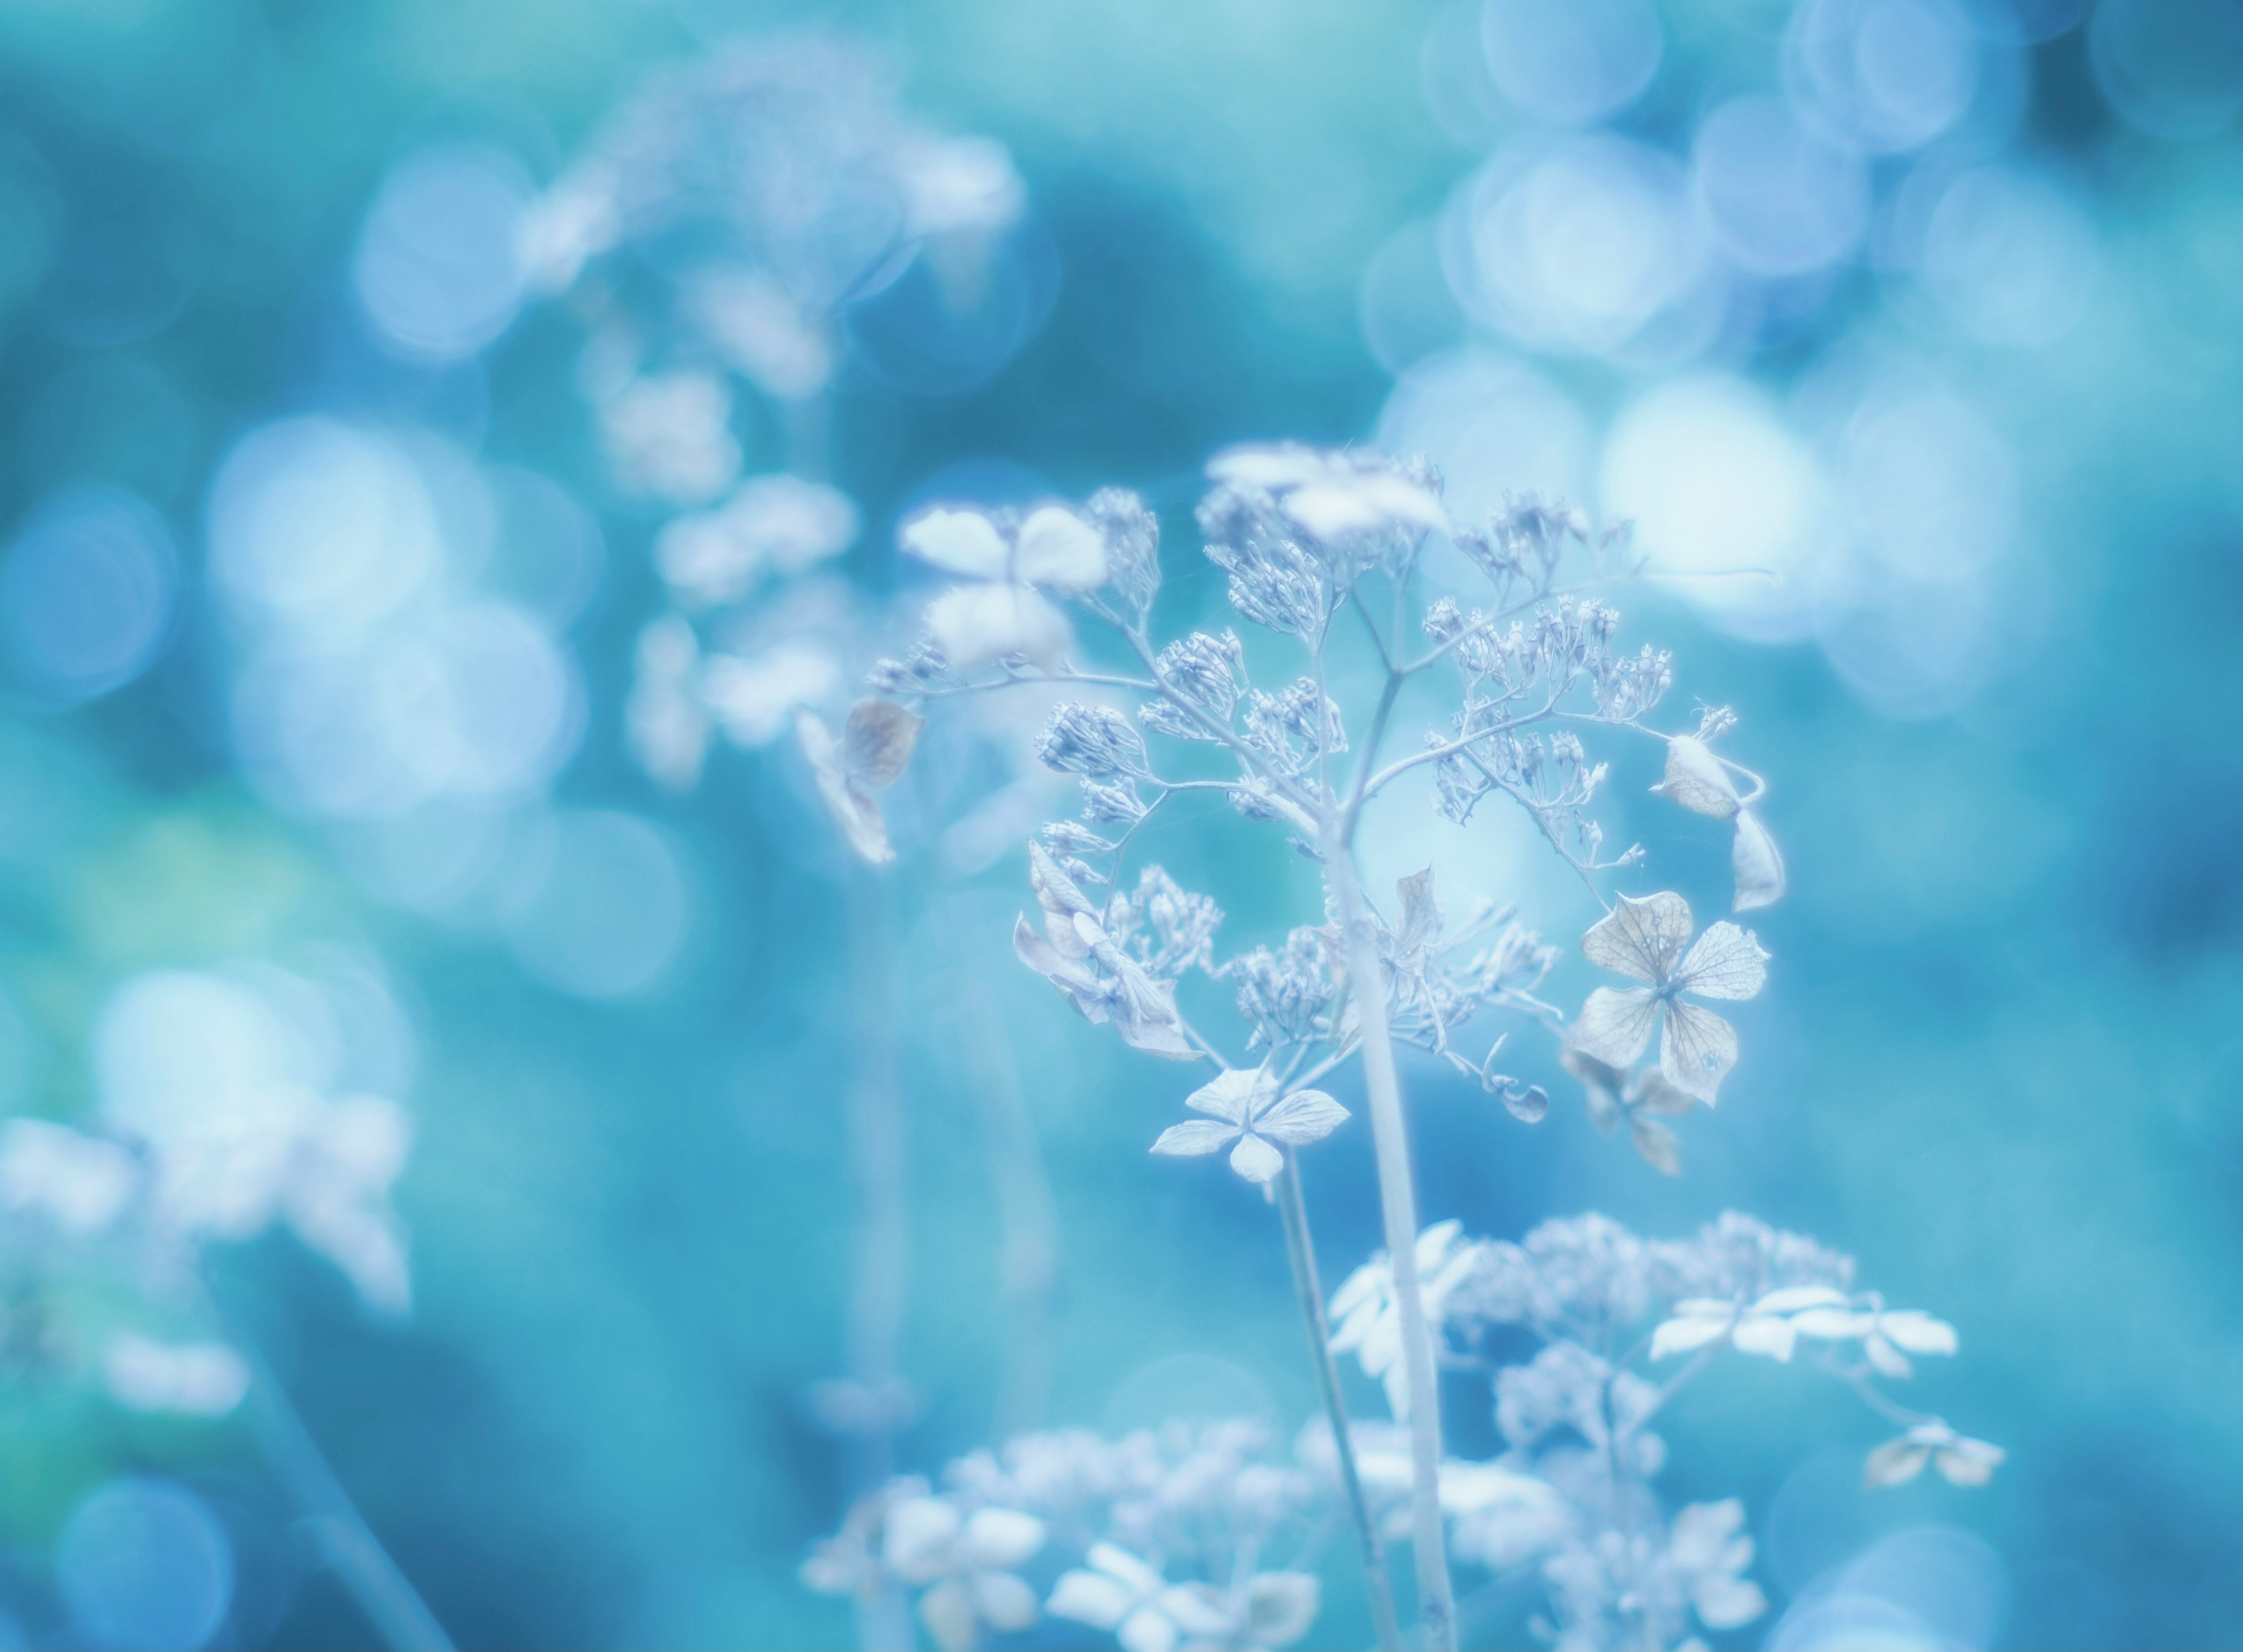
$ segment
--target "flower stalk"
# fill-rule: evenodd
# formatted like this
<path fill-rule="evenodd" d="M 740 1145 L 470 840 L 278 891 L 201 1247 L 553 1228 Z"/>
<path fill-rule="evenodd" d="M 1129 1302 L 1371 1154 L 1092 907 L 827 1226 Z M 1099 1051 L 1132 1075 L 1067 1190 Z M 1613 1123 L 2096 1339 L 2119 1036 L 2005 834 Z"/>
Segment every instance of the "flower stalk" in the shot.
<path fill-rule="evenodd" d="M 1380 1652 L 1399 1652 L 1402 1642 L 1385 1552 L 1361 1483 L 1346 1411 L 1330 1350 L 1330 1338 L 1301 1185 L 1297 1156 L 1288 1152 L 1285 1166 L 1276 1184 L 1297 1295 L 1309 1339 L 1319 1394 L 1331 1427 L 1344 1494 L 1360 1550 L 1370 1605 Z"/>

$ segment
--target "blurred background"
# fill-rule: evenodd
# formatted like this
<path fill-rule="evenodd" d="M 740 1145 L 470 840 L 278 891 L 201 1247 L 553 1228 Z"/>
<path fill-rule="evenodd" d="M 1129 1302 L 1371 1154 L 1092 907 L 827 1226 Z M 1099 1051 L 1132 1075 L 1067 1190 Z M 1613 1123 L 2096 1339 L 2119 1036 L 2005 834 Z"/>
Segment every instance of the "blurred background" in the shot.
<path fill-rule="evenodd" d="M 1733 1639 L 1780 1638 L 1785 1602 L 1889 1530 L 1937 1528 L 1961 1562 L 1916 1603 L 1959 1646 L 2207 1646 L 2243 1642 L 2243 6 L 2234 0 L 1546 0 L 817 6 L 729 0 L 8 0 L 0 7 L 0 1645 L 351 1647 L 386 1630 L 306 1545 L 340 1487 L 455 1641 L 468 1646 L 802 1646 L 848 1642 L 843 1605 L 796 1577 L 853 1476 L 850 1407 L 886 1406 L 898 1466 L 926 1473 L 1014 1426 L 1148 1423 L 1189 1398 L 1291 1432 L 1313 1413 L 1270 1211 L 1249 1187 L 1143 1152 L 1173 1075 L 1085 1024 L 1007 954 L 1027 832 L 1072 807 L 1024 758 L 1035 708 L 931 733 L 885 881 L 852 874 L 790 736 L 795 698 L 827 699 L 906 643 L 925 580 L 898 567 L 898 515 L 925 499 L 1142 490 L 1169 533 L 1164 618 L 1223 614 L 1196 554 L 1199 466 L 1249 438 L 1365 442 L 1426 454 L 1452 504 L 1496 506 L 1508 489 L 1632 517 L 1656 567 L 1618 601 L 1679 657 L 1670 720 L 1734 703 L 1792 869 L 1717 1114 L 1686 1131 L 1686 1176 L 1670 1181 L 1592 1129 L 1543 1054 L 1521 1058 L 1559 1099 L 1531 1130 L 1431 1065 L 1411 1070 L 1426 1219 L 1499 1237 L 1601 1208 L 1640 1230 L 1681 1234 L 1728 1207 L 1855 1252 L 1865 1280 L 1960 1327 L 1925 1402 L 2011 1455 L 1992 1486 L 1865 1497 L 1856 1470 L 1875 1425 L 1778 1372 L 1729 1373 L 1692 1391 L 1665 1484 L 1676 1501 L 1741 1494 L 1776 1613 Z M 1229 946 L 1316 919 L 1314 872 L 1188 823 L 1160 845 L 1171 871 L 1223 903 Z M 1397 824 L 1374 878 L 1431 854 L 1569 946 L 1594 915 L 1516 836 Z M 855 1192 L 899 1178 L 908 1263 L 899 1384 L 852 1373 Z M 1657 847 L 1661 878 L 1718 910 L 1726 842 L 1651 816 L 1652 756 L 1622 750 L 1613 829 Z M 1366 1156 L 1330 1152 L 1308 1169 L 1328 1279 L 1378 1244 Z M 852 1162 L 852 1056 L 892 1045 L 894 1163 Z M 702 657 L 823 641 L 681 695 Z M 721 522 L 743 477 L 805 478 Z"/>

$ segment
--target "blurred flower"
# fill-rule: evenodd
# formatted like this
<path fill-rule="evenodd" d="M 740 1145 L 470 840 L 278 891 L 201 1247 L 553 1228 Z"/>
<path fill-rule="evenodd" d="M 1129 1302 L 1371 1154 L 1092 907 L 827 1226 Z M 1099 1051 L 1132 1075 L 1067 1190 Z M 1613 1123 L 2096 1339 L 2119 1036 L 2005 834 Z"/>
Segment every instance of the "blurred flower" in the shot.
<path fill-rule="evenodd" d="M 63 1125 L 30 1118 L 13 1118 L 0 1126 L 0 1206 L 14 1212 L 39 1215 L 69 1234 L 83 1237 L 105 1229 L 123 1212 L 141 1180 L 132 1157 L 113 1143 L 83 1135 Z"/>
<path fill-rule="evenodd" d="M 1088 1568 L 1073 1568 L 1061 1575 L 1044 1608 L 1049 1614 L 1115 1635 L 1125 1652 L 1172 1652 L 1185 1637 L 1199 1640 L 1224 1633 L 1229 1622 L 1220 1595 L 1205 1584 L 1170 1585 L 1155 1568 L 1113 1543 L 1098 1541 L 1087 1551 Z"/>
<path fill-rule="evenodd" d="M 1766 1613 L 1768 1603 L 1760 1587 L 1741 1575 L 1753 1561 L 1754 1540 L 1740 1532 L 1746 1514 L 1741 1501 L 1732 1497 L 1717 1502 L 1687 1505 L 1676 1512 L 1669 1528 L 1667 1566 L 1687 1592 L 1692 1607 L 1707 1628 L 1716 1630 L 1737 1628 Z"/>
<path fill-rule="evenodd" d="M 1911 1427 L 1905 1434 L 1870 1452 L 1865 1467 L 1865 1483 L 1872 1488 L 1896 1486 L 1915 1479 L 1929 1462 L 1953 1484 L 1971 1488 L 1986 1484 L 2007 1454 L 1989 1442 L 1958 1434 L 1943 1421 L 1933 1420 Z"/>
<path fill-rule="evenodd" d="M 1407 1380 L 1402 1363 L 1402 1327 L 1389 1259 L 1382 1253 L 1357 1269 L 1332 1295 L 1328 1312 L 1337 1326 L 1330 1341 L 1333 1353 L 1354 1352 L 1365 1375 L 1383 1381 L 1392 1416 L 1400 1422 L 1409 1416 Z M 1414 1257 L 1419 1279 L 1419 1295 L 1429 1324 L 1439 1324 L 1448 1295 L 1465 1282 L 1478 1261 L 1479 1246 L 1461 1237 L 1461 1222 L 1452 1219 L 1424 1229 L 1416 1243 Z"/>
<path fill-rule="evenodd" d="M 928 630 L 952 669 L 966 672 L 1016 655 L 1048 671 L 1063 661 L 1073 642 L 1066 616 L 1042 594 L 1042 588 L 1081 594 L 1105 584 L 1109 572 L 1103 539 L 1095 527 L 1071 511 L 1056 506 L 1039 508 L 1014 528 L 977 511 L 935 508 L 913 518 L 898 533 L 901 548 L 939 568 L 984 582 L 951 589 L 931 603 L 925 618 Z"/>
<path fill-rule="evenodd" d="M 655 564 L 677 600 L 688 607 L 704 608 L 739 601 L 765 576 L 796 576 L 847 549 L 859 532 L 859 512 L 849 498 L 833 488 L 781 473 L 752 477 L 743 483 L 724 504 L 709 512 L 675 518 L 657 535 L 654 548 Z"/>
<path fill-rule="evenodd" d="M 925 722 L 916 715 L 887 701 L 867 696 L 852 706 L 839 742 L 816 714 L 804 708 L 796 712 L 798 735 L 813 769 L 820 794 L 856 852 L 870 863 L 883 864 L 894 859 L 881 811 L 868 792 L 892 785 L 903 773 Z"/>
<path fill-rule="evenodd" d="M 1014 1570 L 1043 1547 L 1047 1529 L 1041 1519 L 1016 1510 L 987 1506 L 964 1515 L 952 1502 L 923 1496 L 898 1503 L 887 1513 L 882 1556 L 889 1570 L 910 1585 L 929 1586 L 919 1603 L 920 1616 L 942 1652 L 965 1652 L 980 1641 L 984 1627 L 1004 1634 L 1028 1628 L 1039 1615 L 1036 1595 Z"/>
<path fill-rule="evenodd" d="M 246 1393 L 250 1380 L 248 1369 L 239 1354 L 224 1343 L 171 1344 L 128 1332 L 112 1340 L 104 1362 L 104 1377 L 110 1393 L 121 1404 L 135 1410 L 205 1417 L 221 1416 L 233 1410 Z"/>

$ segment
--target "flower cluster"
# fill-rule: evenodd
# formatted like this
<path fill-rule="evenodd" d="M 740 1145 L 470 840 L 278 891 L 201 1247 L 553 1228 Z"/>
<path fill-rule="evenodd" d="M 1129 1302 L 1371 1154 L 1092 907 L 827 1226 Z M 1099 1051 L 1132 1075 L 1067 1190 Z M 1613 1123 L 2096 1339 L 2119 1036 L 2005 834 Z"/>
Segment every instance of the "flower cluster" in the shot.
<path fill-rule="evenodd" d="M 1958 1487 L 1984 1484 L 2004 1454 L 1893 1401 L 1875 1383 L 1910 1374 L 1907 1355 L 1952 1355 L 1959 1346 L 1953 1327 L 1920 1311 L 1890 1309 L 1876 1293 L 1854 1290 L 1852 1259 L 1734 1212 L 1685 1239 L 1647 1240 L 1599 1213 L 1546 1223 L 1519 1242 L 1469 1239 L 1453 1220 L 1421 1234 L 1414 1256 L 1427 1313 L 1439 1327 L 1448 1365 L 1485 1373 L 1493 1420 L 1507 1448 L 1491 1462 L 1445 1461 L 1440 1476 L 1455 1560 L 1499 1573 L 1532 1563 L 1546 1590 L 1549 1637 L 1563 1647 L 1674 1645 L 1693 1629 L 1734 1629 L 1761 1616 L 1768 1602 L 1747 1574 L 1754 1556 L 1741 1503 L 1733 1499 L 1663 1513 L 1653 1485 L 1667 1461 L 1667 1444 L 1651 1427 L 1676 1392 L 1722 1350 L 1788 1362 L 1798 1351 L 1905 1432 L 1867 1454 L 1863 1479 L 1872 1487 L 1898 1484 L 1931 1467 Z M 1396 1380 L 1398 1335 L 1391 1266 L 1383 1255 L 1358 1268 L 1332 1296 L 1333 1345 L 1383 1382 L 1398 1420 L 1406 1416 L 1406 1395 Z M 1378 1465 L 1381 1442 L 1376 1426 L 1362 1427 L 1366 1475 Z M 1519 1358 L 1519 1333 L 1535 1345 Z"/>
<path fill-rule="evenodd" d="M 1047 1617 L 1116 1635 L 1128 1652 L 1281 1649 L 1305 1637 L 1317 1617 L 1321 1588 L 1313 1572 L 1270 1566 L 1272 1555 L 1310 1543 L 1325 1498 L 1320 1476 L 1304 1461 L 1281 1459 L 1262 1424 L 1239 1421 L 1169 1427 L 1111 1440 L 1081 1430 L 1027 1434 L 950 1464 L 939 1490 L 922 1479 L 901 1477 L 859 1502 L 836 1535 L 818 1544 L 801 1573 L 806 1585 L 823 1593 L 870 1597 L 889 1589 L 914 1595 L 919 1618 L 944 1652 L 963 1652 L 991 1633 L 1021 1633 Z"/>

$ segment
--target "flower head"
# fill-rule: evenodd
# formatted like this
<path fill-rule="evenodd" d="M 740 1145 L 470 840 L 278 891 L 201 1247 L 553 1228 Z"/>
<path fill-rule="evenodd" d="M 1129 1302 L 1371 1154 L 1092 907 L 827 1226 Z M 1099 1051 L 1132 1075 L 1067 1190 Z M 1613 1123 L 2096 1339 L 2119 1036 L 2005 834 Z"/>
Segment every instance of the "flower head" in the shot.
<path fill-rule="evenodd" d="M 803 708 L 796 712 L 798 735 L 812 766 L 820 794 L 859 856 L 875 865 L 894 859 L 883 816 L 869 789 L 886 788 L 902 775 L 924 724 L 920 716 L 891 702 L 866 696 L 853 706 L 839 742 L 813 712 Z"/>
<path fill-rule="evenodd" d="M 1110 576 L 1105 541 L 1096 527 L 1065 507 L 1047 506 L 1032 513 L 1016 527 L 980 511 L 933 508 L 906 522 L 898 536 L 903 549 L 937 567 L 978 581 L 947 591 L 931 604 L 926 615 L 928 630 L 951 668 L 966 672 L 1017 655 L 1047 670 L 1063 661 L 1074 640 L 1066 617 L 1043 592 L 1084 593 L 1099 588 Z"/>
<path fill-rule="evenodd" d="M 1667 1082 L 1687 1095 L 1714 1105 L 1721 1079 L 1734 1064 L 1737 1050 L 1734 1031 L 1724 1019 L 1681 998 L 1683 992 L 1723 1000 L 1745 1000 L 1757 994 L 1766 980 L 1765 954 L 1752 934 L 1727 921 L 1713 923 L 1685 953 L 1694 924 L 1688 906 L 1678 894 L 1664 892 L 1640 899 L 1621 896 L 1614 910 L 1589 930 L 1581 946 L 1592 963 L 1647 984 L 1636 989 L 1597 988 L 1590 996 L 1569 1037 L 1571 1046 L 1616 1070 L 1631 1068 L 1647 1045 L 1654 1025 L 1663 1023 L 1659 1065 Z"/>
<path fill-rule="evenodd" d="M 1934 1419 L 1910 1427 L 1905 1434 L 1870 1452 L 1865 1468 L 1865 1483 L 1872 1488 L 1896 1486 L 1915 1479 L 1930 1462 L 1948 1481 L 1960 1487 L 1972 1487 L 1985 1485 L 2007 1454 L 2002 1448 L 1983 1440 L 1961 1435 L 1943 1421 Z"/>
<path fill-rule="evenodd" d="M 1229 1069 L 1189 1097 L 1185 1105 L 1213 1117 L 1172 1125 L 1155 1143 L 1152 1152 L 1180 1156 L 1210 1154 L 1231 1145 L 1230 1165 L 1242 1178 L 1259 1185 L 1270 1181 L 1284 1165 L 1279 1145 L 1301 1146 L 1323 1138 L 1349 1116 L 1347 1110 L 1325 1093 L 1308 1088 L 1280 1096 L 1276 1078 L 1265 1069 Z"/>
<path fill-rule="evenodd" d="M 1035 1593 L 1014 1570 L 1042 1548 L 1047 1532 L 1043 1521 L 1019 1510 L 987 1506 L 964 1515 L 953 1503 L 930 1495 L 900 1501 L 887 1512 L 883 1537 L 883 1561 L 889 1571 L 908 1584 L 929 1586 L 919 1604 L 919 1615 L 942 1652 L 964 1652 L 981 1641 L 984 1628 L 1015 1634 L 1033 1625 L 1039 1613 Z"/>

